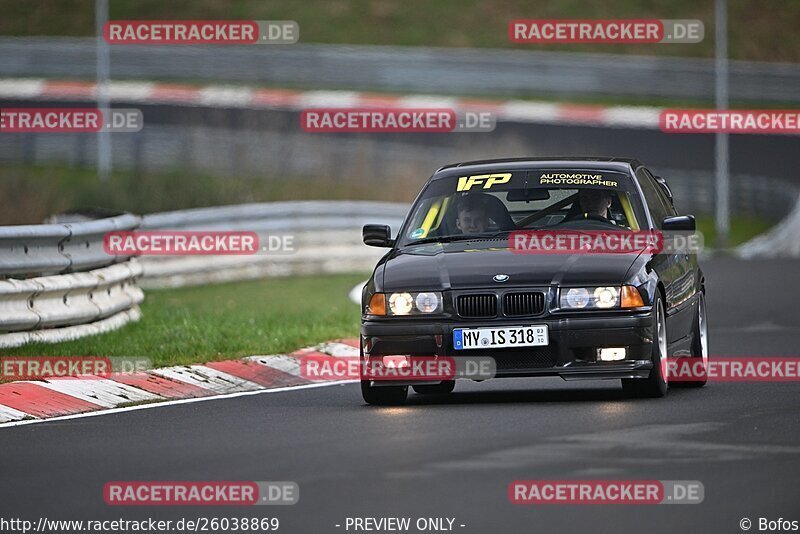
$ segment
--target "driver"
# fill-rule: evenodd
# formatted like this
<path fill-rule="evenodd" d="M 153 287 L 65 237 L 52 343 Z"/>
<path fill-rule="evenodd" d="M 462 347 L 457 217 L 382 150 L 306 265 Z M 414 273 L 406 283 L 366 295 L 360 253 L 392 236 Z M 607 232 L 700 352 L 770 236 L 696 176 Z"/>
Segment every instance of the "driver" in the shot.
<path fill-rule="evenodd" d="M 609 216 L 609 209 L 611 206 L 613 197 L 611 191 L 600 189 L 581 189 L 579 192 L 579 202 L 582 213 L 578 219 L 601 219 L 613 223 Z"/>
<path fill-rule="evenodd" d="M 464 234 L 472 234 L 485 233 L 489 226 L 489 219 L 485 199 L 479 195 L 465 195 L 458 200 L 457 209 L 456 227 Z"/>

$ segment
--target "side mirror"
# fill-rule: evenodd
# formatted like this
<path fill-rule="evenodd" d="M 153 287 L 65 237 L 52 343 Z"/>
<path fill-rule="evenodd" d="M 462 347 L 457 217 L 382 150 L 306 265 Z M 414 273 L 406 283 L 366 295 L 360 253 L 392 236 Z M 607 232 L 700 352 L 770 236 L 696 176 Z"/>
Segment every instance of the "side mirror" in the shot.
<path fill-rule="evenodd" d="M 696 229 L 695 217 L 691 215 L 685 215 L 681 216 L 673 216 L 664 218 L 662 224 L 662 231 L 676 231 L 674 232 L 683 231 L 694 232 Z"/>
<path fill-rule="evenodd" d="M 673 195 L 671 189 L 664 178 L 659 176 L 655 176 L 655 178 L 672 204 L 674 202 Z"/>
<path fill-rule="evenodd" d="M 384 247 L 392 247 L 395 241 L 391 237 L 391 229 L 388 225 L 368 224 L 363 227 L 362 234 L 363 241 L 367 246 Z"/>

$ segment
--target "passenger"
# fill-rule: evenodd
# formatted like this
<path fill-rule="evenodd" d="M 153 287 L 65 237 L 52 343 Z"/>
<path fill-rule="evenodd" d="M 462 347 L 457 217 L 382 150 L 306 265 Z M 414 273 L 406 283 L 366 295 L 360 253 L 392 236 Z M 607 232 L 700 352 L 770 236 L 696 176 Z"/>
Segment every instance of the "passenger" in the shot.
<path fill-rule="evenodd" d="M 462 197 L 458 200 L 456 226 L 464 234 L 476 234 L 486 232 L 489 227 L 489 217 L 487 211 L 485 198 L 479 195 L 467 195 Z"/>
<path fill-rule="evenodd" d="M 601 189 L 581 189 L 579 192 L 579 202 L 581 210 L 581 216 L 575 218 L 582 219 L 602 218 L 610 222 L 609 209 L 612 204 L 612 194 L 610 191 Z"/>

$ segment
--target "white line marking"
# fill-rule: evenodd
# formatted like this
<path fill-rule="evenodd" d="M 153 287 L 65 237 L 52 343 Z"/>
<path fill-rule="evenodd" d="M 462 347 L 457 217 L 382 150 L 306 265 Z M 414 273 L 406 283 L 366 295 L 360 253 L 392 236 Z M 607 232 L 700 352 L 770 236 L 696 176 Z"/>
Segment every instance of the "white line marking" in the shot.
<path fill-rule="evenodd" d="M 272 355 L 268 356 L 253 356 L 245 358 L 246 360 L 250 360 L 297 377 L 306 378 L 301 376 L 300 363 L 298 359 L 290 356 L 282 355 Z"/>
<path fill-rule="evenodd" d="M 113 100 L 148 101 L 153 91 L 155 84 L 151 82 L 111 82 L 108 89 L 109 93 L 109 97 Z"/>
<path fill-rule="evenodd" d="M 558 104 L 525 101 L 513 100 L 504 103 L 498 115 L 498 119 L 515 120 L 519 120 L 525 122 L 542 122 L 547 123 L 558 122 L 562 119 L 559 114 L 559 108 Z"/>
<path fill-rule="evenodd" d="M 162 397 L 134 387 L 103 378 L 89 379 L 83 378 L 79 379 L 54 379 L 45 381 L 29 382 L 94 404 L 106 407 L 114 407 L 122 403 L 156 400 L 161 399 Z"/>
<path fill-rule="evenodd" d="M 210 106 L 225 106 L 248 107 L 252 99 L 252 89 L 245 87 L 215 85 L 211 85 L 200 88 L 199 95 L 199 99 L 200 103 Z"/>
<path fill-rule="evenodd" d="M 615 106 L 603 109 L 603 119 L 601 123 L 607 126 L 641 128 L 659 128 L 659 119 L 662 109 L 654 107 L 632 107 Z"/>
<path fill-rule="evenodd" d="M 203 365 L 192 365 L 190 366 L 177 366 L 152 370 L 151 373 L 220 393 L 229 393 L 239 391 L 251 391 L 264 388 L 261 385 Z"/>
<path fill-rule="evenodd" d="M 298 99 L 300 107 L 311 108 L 327 107 L 334 108 L 346 108 L 357 107 L 359 103 L 360 93 L 349 91 L 308 91 L 301 93 Z"/>
<path fill-rule="evenodd" d="M 30 414 L 26 413 L 4 405 L 0 405 L 0 423 L 4 423 L 8 422 L 15 421 L 29 417 L 35 417 Z"/>
<path fill-rule="evenodd" d="M 410 95 L 401 98 L 395 106 L 390 106 L 393 108 L 446 108 L 455 110 L 458 103 L 458 99 L 454 97 L 435 95 L 426 95 Z"/>
<path fill-rule="evenodd" d="M 358 357 L 360 356 L 360 349 L 340 342 L 327 342 L 319 345 L 318 350 L 320 352 L 337 358 Z"/>
<path fill-rule="evenodd" d="M 174 405 L 217 400 L 269 393 L 274 393 L 346 384 L 357 383 L 357 380 L 344 380 L 332 382 L 324 382 L 254 391 L 246 391 L 215 396 L 183 399 L 112 409 L 89 412 L 43 419 L 16 421 L 0 424 L 0 428 L 55 421 L 59 421 L 99 416 L 110 414 L 155 408 Z"/>
<path fill-rule="evenodd" d="M 44 85 L 44 80 L 36 78 L 24 79 L 16 79 L 10 78 L 8 79 L 0 79 L 0 96 L 12 98 L 36 98 L 41 95 Z"/>

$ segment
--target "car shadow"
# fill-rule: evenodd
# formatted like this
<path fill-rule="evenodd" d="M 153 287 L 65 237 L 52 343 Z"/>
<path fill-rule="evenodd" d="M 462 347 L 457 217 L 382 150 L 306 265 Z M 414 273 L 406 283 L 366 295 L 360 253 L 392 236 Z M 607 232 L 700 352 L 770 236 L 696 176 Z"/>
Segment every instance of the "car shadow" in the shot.
<path fill-rule="evenodd" d="M 455 391 L 449 394 L 439 395 L 423 395 L 417 394 L 410 390 L 406 406 L 458 405 L 463 404 L 502 404 L 600 402 L 616 401 L 627 402 L 662 402 L 692 394 L 692 389 L 669 389 L 666 397 L 658 399 L 636 398 L 627 396 L 620 387 L 553 388 L 538 389 L 534 386 L 529 389 L 525 388 L 494 390 L 483 390 Z"/>

